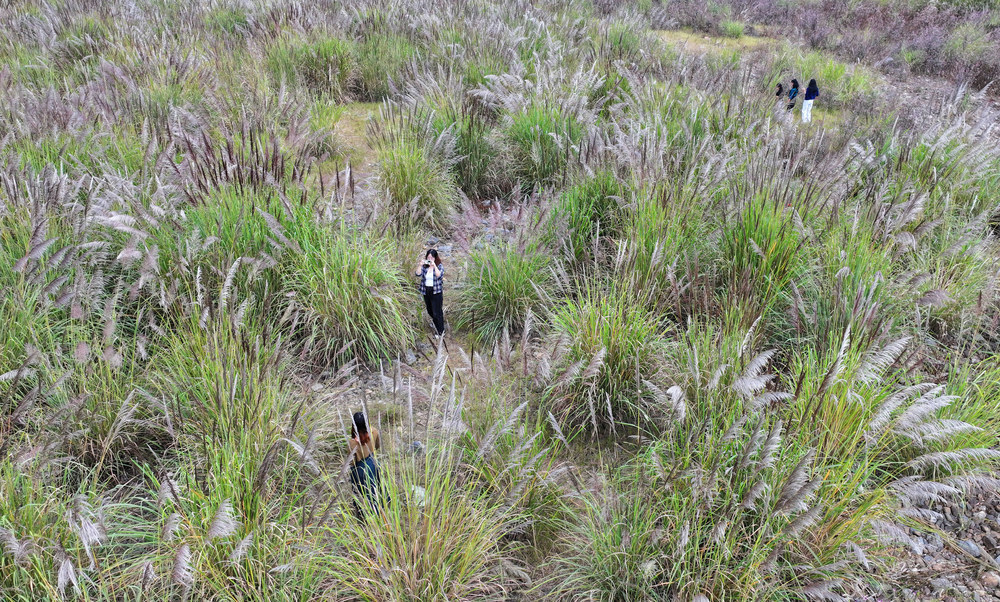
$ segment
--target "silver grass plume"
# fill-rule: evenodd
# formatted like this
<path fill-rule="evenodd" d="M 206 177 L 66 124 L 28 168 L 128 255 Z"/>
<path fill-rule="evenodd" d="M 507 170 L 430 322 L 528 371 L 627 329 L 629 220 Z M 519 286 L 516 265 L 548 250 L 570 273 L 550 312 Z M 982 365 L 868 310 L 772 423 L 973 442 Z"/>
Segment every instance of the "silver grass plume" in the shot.
<path fill-rule="evenodd" d="M 868 427 L 863 435 L 869 444 L 873 444 L 883 433 L 890 423 L 892 415 L 905 401 L 916 395 L 922 395 L 932 390 L 937 386 L 932 383 L 923 383 L 907 387 L 889 396 L 879 407 L 874 416 L 870 419 Z"/>
<path fill-rule="evenodd" d="M 74 591 L 78 596 L 80 592 L 76 570 L 70 558 L 64 555 L 62 560 L 59 564 L 57 579 L 57 588 L 61 596 L 65 596 L 66 587 L 71 583 Z"/>
<path fill-rule="evenodd" d="M 840 602 L 846 599 L 834 591 L 834 589 L 842 586 L 842 580 L 838 579 L 829 579 L 810 583 L 802 587 L 801 592 L 807 599 L 834 602 Z"/>
<path fill-rule="evenodd" d="M 161 508 L 166 504 L 168 500 L 176 504 L 178 500 L 178 486 L 176 481 L 169 477 L 164 477 L 161 481 L 157 496 L 157 505 Z"/>
<path fill-rule="evenodd" d="M 249 532 L 234 548 L 228 558 L 229 564 L 237 564 L 244 558 L 253 542 L 254 537 L 253 532 Z"/>
<path fill-rule="evenodd" d="M 227 537 L 236 532 L 240 525 L 233 515 L 232 506 L 228 498 L 220 504 L 217 510 L 207 533 L 207 539 L 210 541 L 219 538 Z"/>
<path fill-rule="evenodd" d="M 861 383 L 869 384 L 880 378 L 890 366 L 896 362 L 913 337 L 905 336 L 894 341 L 877 350 L 871 349 L 866 355 L 857 371 L 857 378 Z"/>
<path fill-rule="evenodd" d="M 948 499 L 957 497 L 962 491 L 954 487 L 940 482 L 922 480 L 918 475 L 906 476 L 889 483 L 888 488 L 892 490 L 901 498 L 912 504 L 946 503 Z"/>
<path fill-rule="evenodd" d="M 148 562 L 143 563 L 142 568 L 140 582 L 140 587 L 142 591 L 147 591 L 150 586 L 155 582 L 157 578 L 154 566 L 152 562 L 146 561 Z"/>
<path fill-rule="evenodd" d="M 12 557 L 15 563 L 19 565 L 24 562 L 33 551 L 33 546 L 31 541 L 27 538 L 23 541 L 19 541 L 15 536 L 11 530 L 0 527 L 0 540 L 6 553 Z"/>
<path fill-rule="evenodd" d="M 186 589 L 190 588 L 194 582 L 194 576 L 191 564 L 191 554 L 189 544 L 182 544 L 177 550 L 174 558 L 174 562 L 172 572 L 172 579 L 174 583 L 181 586 Z"/>
<path fill-rule="evenodd" d="M 934 452 L 919 456 L 908 462 L 907 467 L 919 471 L 927 469 L 953 469 L 958 465 L 1000 460 L 1000 450 L 984 448 L 967 448 L 958 450 Z"/>
<path fill-rule="evenodd" d="M 889 543 L 903 544 L 910 548 L 914 553 L 919 555 L 923 554 L 923 546 L 918 542 L 912 539 L 907 532 L 907 530 L 894 523 L 880 519 L 871 521 L 871 526 L 878 540 Z"/>
<path fill-rule="evenodd" d="M 161 534 L 162 539 L 166 542 L 172 541 L 176 538 L 176 534 L 181 522 L 181 515 L 177 513 L 171 513 L 168 517 L 164 524 Z"/>

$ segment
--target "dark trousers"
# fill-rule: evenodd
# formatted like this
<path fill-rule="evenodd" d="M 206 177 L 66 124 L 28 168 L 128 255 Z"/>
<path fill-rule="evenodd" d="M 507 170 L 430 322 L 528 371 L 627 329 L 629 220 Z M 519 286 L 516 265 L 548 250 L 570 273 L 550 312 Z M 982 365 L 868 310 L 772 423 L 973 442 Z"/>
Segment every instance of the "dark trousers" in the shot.
<path fill-rule="evenodd" d="M 424 295 L 424 299 L 427 311 L 433 321 L 438 334 L 443 334 L 444 330 L 443 303 L 443 294 L 429 292 Z"/>
<path fill-rule="evenodd" d="M 379 511 L 379 472 L 373 456 L 369 456 L 362 463 L 355 463 L 351 466 L 350 479 L 357 489 L 359 497 L 363 503 L 363 507 L 354 501 L 354 511 L 360 518 L 364 511 L 374 511 L 377 515 Z"/>

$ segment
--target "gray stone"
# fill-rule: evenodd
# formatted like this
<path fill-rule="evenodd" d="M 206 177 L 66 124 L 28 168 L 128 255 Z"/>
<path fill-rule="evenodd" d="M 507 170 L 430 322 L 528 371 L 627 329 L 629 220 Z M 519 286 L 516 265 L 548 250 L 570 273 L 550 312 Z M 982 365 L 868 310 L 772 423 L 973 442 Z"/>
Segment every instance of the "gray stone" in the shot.
<path fill-rule="evenodd" d="M 930 584 L 934 591 L 942 591 L 950 588 L 952 584 L 950 580 L 945 578 L 935 578 L 930 581 Z"/>
<path fill-rule="evenodd" d="M 982 554 L 980 547 L 973 541 L 969 539 L 962 539 L 957 542 L 959 548 L 976 558 L 980 557 Z"/>
<path fill-rule="evenodd" d="M 994 572 L 986 572 L 980 577 L 980 581 L 984 586 L 988 588 L 993 589 L 1000 587 L 1000 575 Z"/>
<path fill-rule="evenodd" d="M 405 352 L 403 360 L 406 364 L 410 365 L 414 364 L 417 360 L 416 356 L 413 350 L 407 349 Z"/>

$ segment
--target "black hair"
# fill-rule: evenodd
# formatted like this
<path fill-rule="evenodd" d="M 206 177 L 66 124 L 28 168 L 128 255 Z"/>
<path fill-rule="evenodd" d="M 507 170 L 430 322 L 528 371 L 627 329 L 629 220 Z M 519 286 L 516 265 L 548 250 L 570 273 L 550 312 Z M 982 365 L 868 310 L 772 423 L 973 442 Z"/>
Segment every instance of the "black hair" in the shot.
<path fill-rule="evenodd" d="M 441 265 L 442 261 L 437 250 L 432 248 L 428 250 L 425 254 L 425 259 L 429 255 L 433 257 L 435 261 L 436 265 Z"/>
<path fill-rule="evenodd" d="M 799 87 L 799 83 L 796 78 L 791 80 L 792 86 L 793 88 L 797 88 Z"/>
<path fill-rule="evenodd" d="M 807 91 L 814 92 L 818 92 L 818 87 L 815 79 L 810 79 L 810 80 L 807 86 Z"/>
<path fill-rule="evenodd" d="M 369 442 L 369 436 L 368 429 L 364 414 L 363 412 L 356 412 L 353 417 L 352 433 L 351 431 L 352 438 L 357 438 L 362 446 Z"/>

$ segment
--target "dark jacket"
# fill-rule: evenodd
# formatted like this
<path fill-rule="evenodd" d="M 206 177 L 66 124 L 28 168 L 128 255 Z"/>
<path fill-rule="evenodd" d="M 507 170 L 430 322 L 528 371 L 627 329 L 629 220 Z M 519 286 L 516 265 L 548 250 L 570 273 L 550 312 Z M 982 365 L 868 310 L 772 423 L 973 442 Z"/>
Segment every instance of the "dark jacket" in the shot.
<path fill-rule="evenodd" d="M 794 87 L 789 89 L 788 96 L 789 100 L 792 101 L 798 96 L 799 91 L 797 87 Z"/>
<path fill-rule="evenodd" d="M 442 265 L 437 266 L 441 272 L 440 276 L 435 275 L 433 281 L 433 293 L 436 294 L 442 293 L 443 289 L 443 278 L 444 266 Z M 419 291 L 421 295 L 426 295 L 426 286 L 425 282 L 426 272 L 428 268 L 427 266 L 423 266 L 420 272 L 419 279 Z"/>
<path fill-rule="evenodd" d="M 804 96 L 804 100 L 814 100 L 819 96 L 819 92 L 818 87 L 807 87 L 807 89 Z"/>

